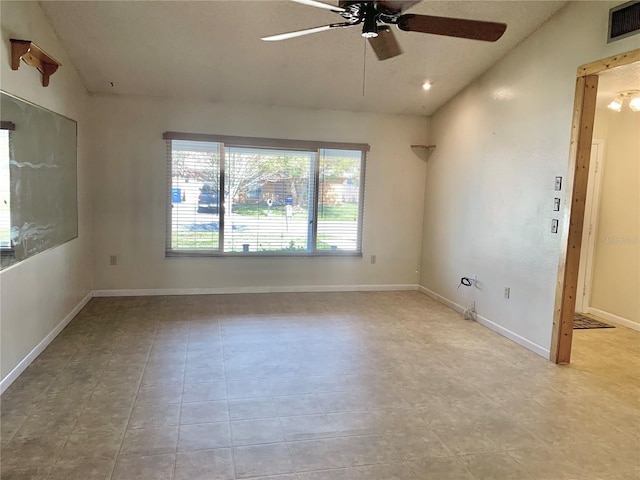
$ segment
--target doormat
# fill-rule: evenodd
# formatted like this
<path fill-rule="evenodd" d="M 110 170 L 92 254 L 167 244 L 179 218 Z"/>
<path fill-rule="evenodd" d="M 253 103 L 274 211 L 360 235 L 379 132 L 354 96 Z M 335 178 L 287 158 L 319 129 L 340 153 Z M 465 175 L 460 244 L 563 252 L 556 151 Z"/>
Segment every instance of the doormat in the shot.
<path fill-rule="evenodd" d="M 576 313 L 574 317 L 574 329 L 586 329 L 609 328 L 615 328 L 614 326 L 604 323 L 581 314 Z"/>

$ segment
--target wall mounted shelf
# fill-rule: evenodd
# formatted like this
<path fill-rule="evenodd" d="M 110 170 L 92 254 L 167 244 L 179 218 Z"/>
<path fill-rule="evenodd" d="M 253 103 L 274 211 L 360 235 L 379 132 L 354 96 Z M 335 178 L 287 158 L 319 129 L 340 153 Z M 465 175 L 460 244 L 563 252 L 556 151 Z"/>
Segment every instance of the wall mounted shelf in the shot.
<path fill-rule="evenodd" d="M 38 69 L 42 75 L 42 86 L 45 87 L 49 85 L 49 79 L 52 74 L 56 72 L 58 68 L 61 64 L 30 40 L 26 40 L 10 39 L 11 45 L 11 66 L 12 70 L 18 70 L 21 58 L 28 65 Z"/>

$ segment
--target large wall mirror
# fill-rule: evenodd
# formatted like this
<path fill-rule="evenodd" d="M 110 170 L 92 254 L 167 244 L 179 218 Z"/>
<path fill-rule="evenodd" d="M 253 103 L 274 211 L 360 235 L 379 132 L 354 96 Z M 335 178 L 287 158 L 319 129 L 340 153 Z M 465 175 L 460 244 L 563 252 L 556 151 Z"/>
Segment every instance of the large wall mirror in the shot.
<path fill-rule="evenodd" d="M 6 268 L 32 256 L 76 238 L 78 234 L 77 193 L 77 125 L 75 121 L 5 93 L 0 92 L 0 241 L 1 269 Z"/>

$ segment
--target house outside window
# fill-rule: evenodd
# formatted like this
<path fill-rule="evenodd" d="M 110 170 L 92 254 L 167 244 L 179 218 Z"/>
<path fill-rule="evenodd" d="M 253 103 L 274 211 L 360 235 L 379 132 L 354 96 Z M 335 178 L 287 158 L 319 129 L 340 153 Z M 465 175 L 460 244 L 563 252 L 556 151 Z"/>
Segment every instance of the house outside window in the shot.
<path fill-rule="evenodd" d="M 369 145 L 219 136 L 168 132 L 164 134 L 167 144 L 167 255 L 361 255 L 366 153 Z"/>

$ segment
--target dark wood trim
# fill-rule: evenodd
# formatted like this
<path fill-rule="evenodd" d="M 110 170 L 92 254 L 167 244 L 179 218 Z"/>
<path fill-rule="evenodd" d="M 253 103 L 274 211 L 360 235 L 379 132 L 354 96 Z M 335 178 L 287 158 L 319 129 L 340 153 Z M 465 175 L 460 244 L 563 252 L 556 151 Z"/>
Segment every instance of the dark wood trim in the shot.
<path fill-rule="evenodd" d="M 0 124 L 0 130 L 6 130 L 15 131 L 16 127 L 16 126 L 13 122 L 7 121 L 1 121 Z"/>
<path fill-rule="evenodd" d="M 323 141 L 295 140 L 252 137 L 230 136 L 206 134 L 198 134 L 179 132 L 163 132 L 163 139 L 170 140 L 205 141 L 223 143 L 228 146 L 238 146 L 288 149 L 306 151 L 316 151 L 319 149 L 333 149 L 356 150 L 367 152 L 371 149 L 368 144 L 358 143 L 327 142 Z"/>

